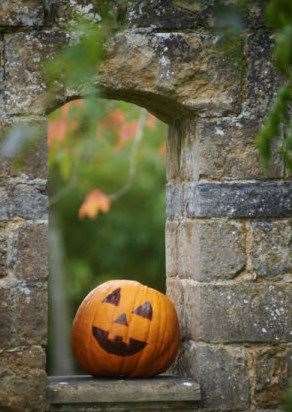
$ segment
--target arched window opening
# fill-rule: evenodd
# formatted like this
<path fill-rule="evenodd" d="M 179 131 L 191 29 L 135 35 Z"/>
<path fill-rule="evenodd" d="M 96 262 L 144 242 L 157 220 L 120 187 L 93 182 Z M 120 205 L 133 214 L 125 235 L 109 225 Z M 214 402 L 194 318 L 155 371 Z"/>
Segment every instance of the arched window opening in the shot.
<path fill-rule="evenodd" d="M 50 283 L 48 370 L 49 374 L 71 374 L 79 370 L 72 359 L 70 347 L 70 330 L 73 318 L 78 306 L 86 294 L 98 284 L 110 279 L 133 279 L 160 290 L 165 291 L 164 223 L 165 171 L 165 143 L 163 138 L 165 134 L 165 125 L 144 109 L 128 103 L 100 99 L 99 101 L 77 100 L 65 104 L 50 114 L 48 132 L 50 191 Z"/>

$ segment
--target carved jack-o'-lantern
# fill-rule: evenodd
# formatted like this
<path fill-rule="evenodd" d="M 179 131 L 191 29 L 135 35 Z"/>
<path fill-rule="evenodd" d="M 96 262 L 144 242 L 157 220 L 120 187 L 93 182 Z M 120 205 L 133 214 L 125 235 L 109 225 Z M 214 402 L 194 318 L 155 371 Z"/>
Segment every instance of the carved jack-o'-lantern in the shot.
<path fill-rule="evenodd" d="M 92 375 L 99 376 L 148 377 L 165 371 L 175 359 L 179 345 L 179 327 L 175 309 L 168 297 L 157 291 L 134 281 L 122 280 L 114 280 L 102 284 L 89 293 L 80 305 L 74 320 L 72 332 L 72 345 L 74 354 L 81 367 Z"/>

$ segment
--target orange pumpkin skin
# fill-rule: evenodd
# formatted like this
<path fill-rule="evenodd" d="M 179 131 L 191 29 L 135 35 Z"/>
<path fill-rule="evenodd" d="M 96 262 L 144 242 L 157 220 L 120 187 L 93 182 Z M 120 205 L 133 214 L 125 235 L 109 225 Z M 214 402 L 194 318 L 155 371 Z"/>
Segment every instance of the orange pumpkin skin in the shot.
<path fill-rule="evenodd" d="M 82 369 L 95 376 L 126 377 L 149 377 L 164 372 L 175 359 L 179 348 L 180 338 L 178 319 L 174 306 L 167 296 L 135 281 L 123 280 L 113 280 L 98 286 L 87 295 L 81 304 L 75 316 L 72 331 L 72 347 L 74 355 Z"/>

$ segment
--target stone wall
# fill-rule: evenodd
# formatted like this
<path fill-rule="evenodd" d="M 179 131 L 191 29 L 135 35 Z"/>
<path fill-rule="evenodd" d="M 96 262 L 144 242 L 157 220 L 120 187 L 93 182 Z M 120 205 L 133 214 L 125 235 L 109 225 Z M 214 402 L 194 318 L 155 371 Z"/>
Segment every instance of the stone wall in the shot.
<path fill-rule="evenodd" d="M 183 349 L 176 366 L 180 374 L 194 377 L 200 382 L 203 396 L 202 406 L 214 410 L 224 409 L 237 410 L 272 408 L 278 406 L 287 377 L 289 271 L 291 273 L 288 256 L 291 230 L 288 218 L 291 214 L 291 183 L 286 182 L 285 168 L 276 155 L 268 178 L 263 174 L 254 145 L 255 135 L 273 99 L 275 87 L 280 83 L 270 61 L 270 36 L 258 21 L 255 25 L 250 15 L 249 29 L 244 40 L 243 53 L 246 66 L 241 78 L 238 91 L 232 99 L 229 112 L 213 113 L 211 105 L 171 125 L 168 140 L 168 183 L 167 188 L 166 263 L 168 292 L 177 304 L 183 328 Z M 229 90 L 229 78 L 224 81 L 224 89 Z"/>
<path fill-rule="evenodd" d="M 248 29 L 242 37 L 240 63 L 221 51 L 214 28 L 214 14 L 209 2 L 201 2 L 201 7 L 181 7 L 169 0 L 135 1 L 127 15 L 129 28 L 116 36 L 109 46 L 107 59 L 99 75 L 99 85 L 105 97 L 127 100 L 144 106 L 170 125 L 167 143 L 167 212 L 166 235 L 167 280 L 168 292 L 175 302 L 180 316 L 183 334 L 182 352 L 176 366 L 180 374 L 194 377 L 201 385 L 203 397 L 201 407 L 211 410 L 245 410 L 275 407 L 286 381 L 287 372 L 289 271 L 288 254 L 290 231 L 288 219 L 291 215 L 291 187 L 283 165 L 276 154 L 269 178 L 263 174 L 254 145 L 254 137 L 273 99 L 274 93 L 280 82 L 270 60 L 271 39 L 262 22 L 262 11 L 254 4 L 246 17 Z M 47 336 L 47 176 L 45 143 L 39 141 L 28 154 L 21 171 L 15 170 L 8 160 L 0 163 L 0 240 L 0 411 L 44 411 L 46 407 L 45 349 Z M 40 69 L 42 59 L 55 52 L 66 41 L 65 24 L 74 8 L 94 19 L 96 11 L 89 1 L 2 0 L 0 7 L 0 124 L 3 131 L 12 125 L 38 125 L 45 135 L 47 106 L 45 96 L 46 88 Z M 56 96 L 51 108 L 71 97 L 67 95 Z"/>
<path fill-rule="evenodd" d="M 37 1 L 31 1 L 24 5 L 19 1 L 2 1 L 0 7 L 0 24 L 1 28 L 0 43 L 0 118 L 1 138 L 6 135 L 10 127 L 21 130 L 25 127 L 38 126 L 43 136 L 27 153 L 21 170 L 16 170 L 8 159 L 1 159 L 0 164 L 0 346 L 0 411 L 45 410 L 46 375 L 45 370 L 45 348 L 47 337 L 47 252 L 47 171 L 46 146 L 46 120 L 39 106 L 38 97 L 43 89 L 41 84 L 36 65 L 42 55 L 37 38 L 39 29 L 44 23 L 44 12 L 41 3 Z"/>

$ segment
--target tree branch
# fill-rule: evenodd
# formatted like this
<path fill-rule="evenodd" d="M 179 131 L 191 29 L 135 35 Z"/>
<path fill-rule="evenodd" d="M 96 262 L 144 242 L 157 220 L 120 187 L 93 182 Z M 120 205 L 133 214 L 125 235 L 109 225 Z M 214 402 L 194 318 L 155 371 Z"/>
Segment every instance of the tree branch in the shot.
<path fill-rule="evenodd" d="M 116 201 L 124 195 L 129 191 L 133 183 L 137 168 L 137 157 L 139 146 L 143 136 L 143 133 L 147 116 L 147 111 L 143 108 L 140 112 L 140 116 L 138 121 L 138 125 L 136 134 L 133 140 L 130 157 L 129 165 L 128 178 L 124 186 L 117 191 L 109 195 L 112 201 Z"/>

